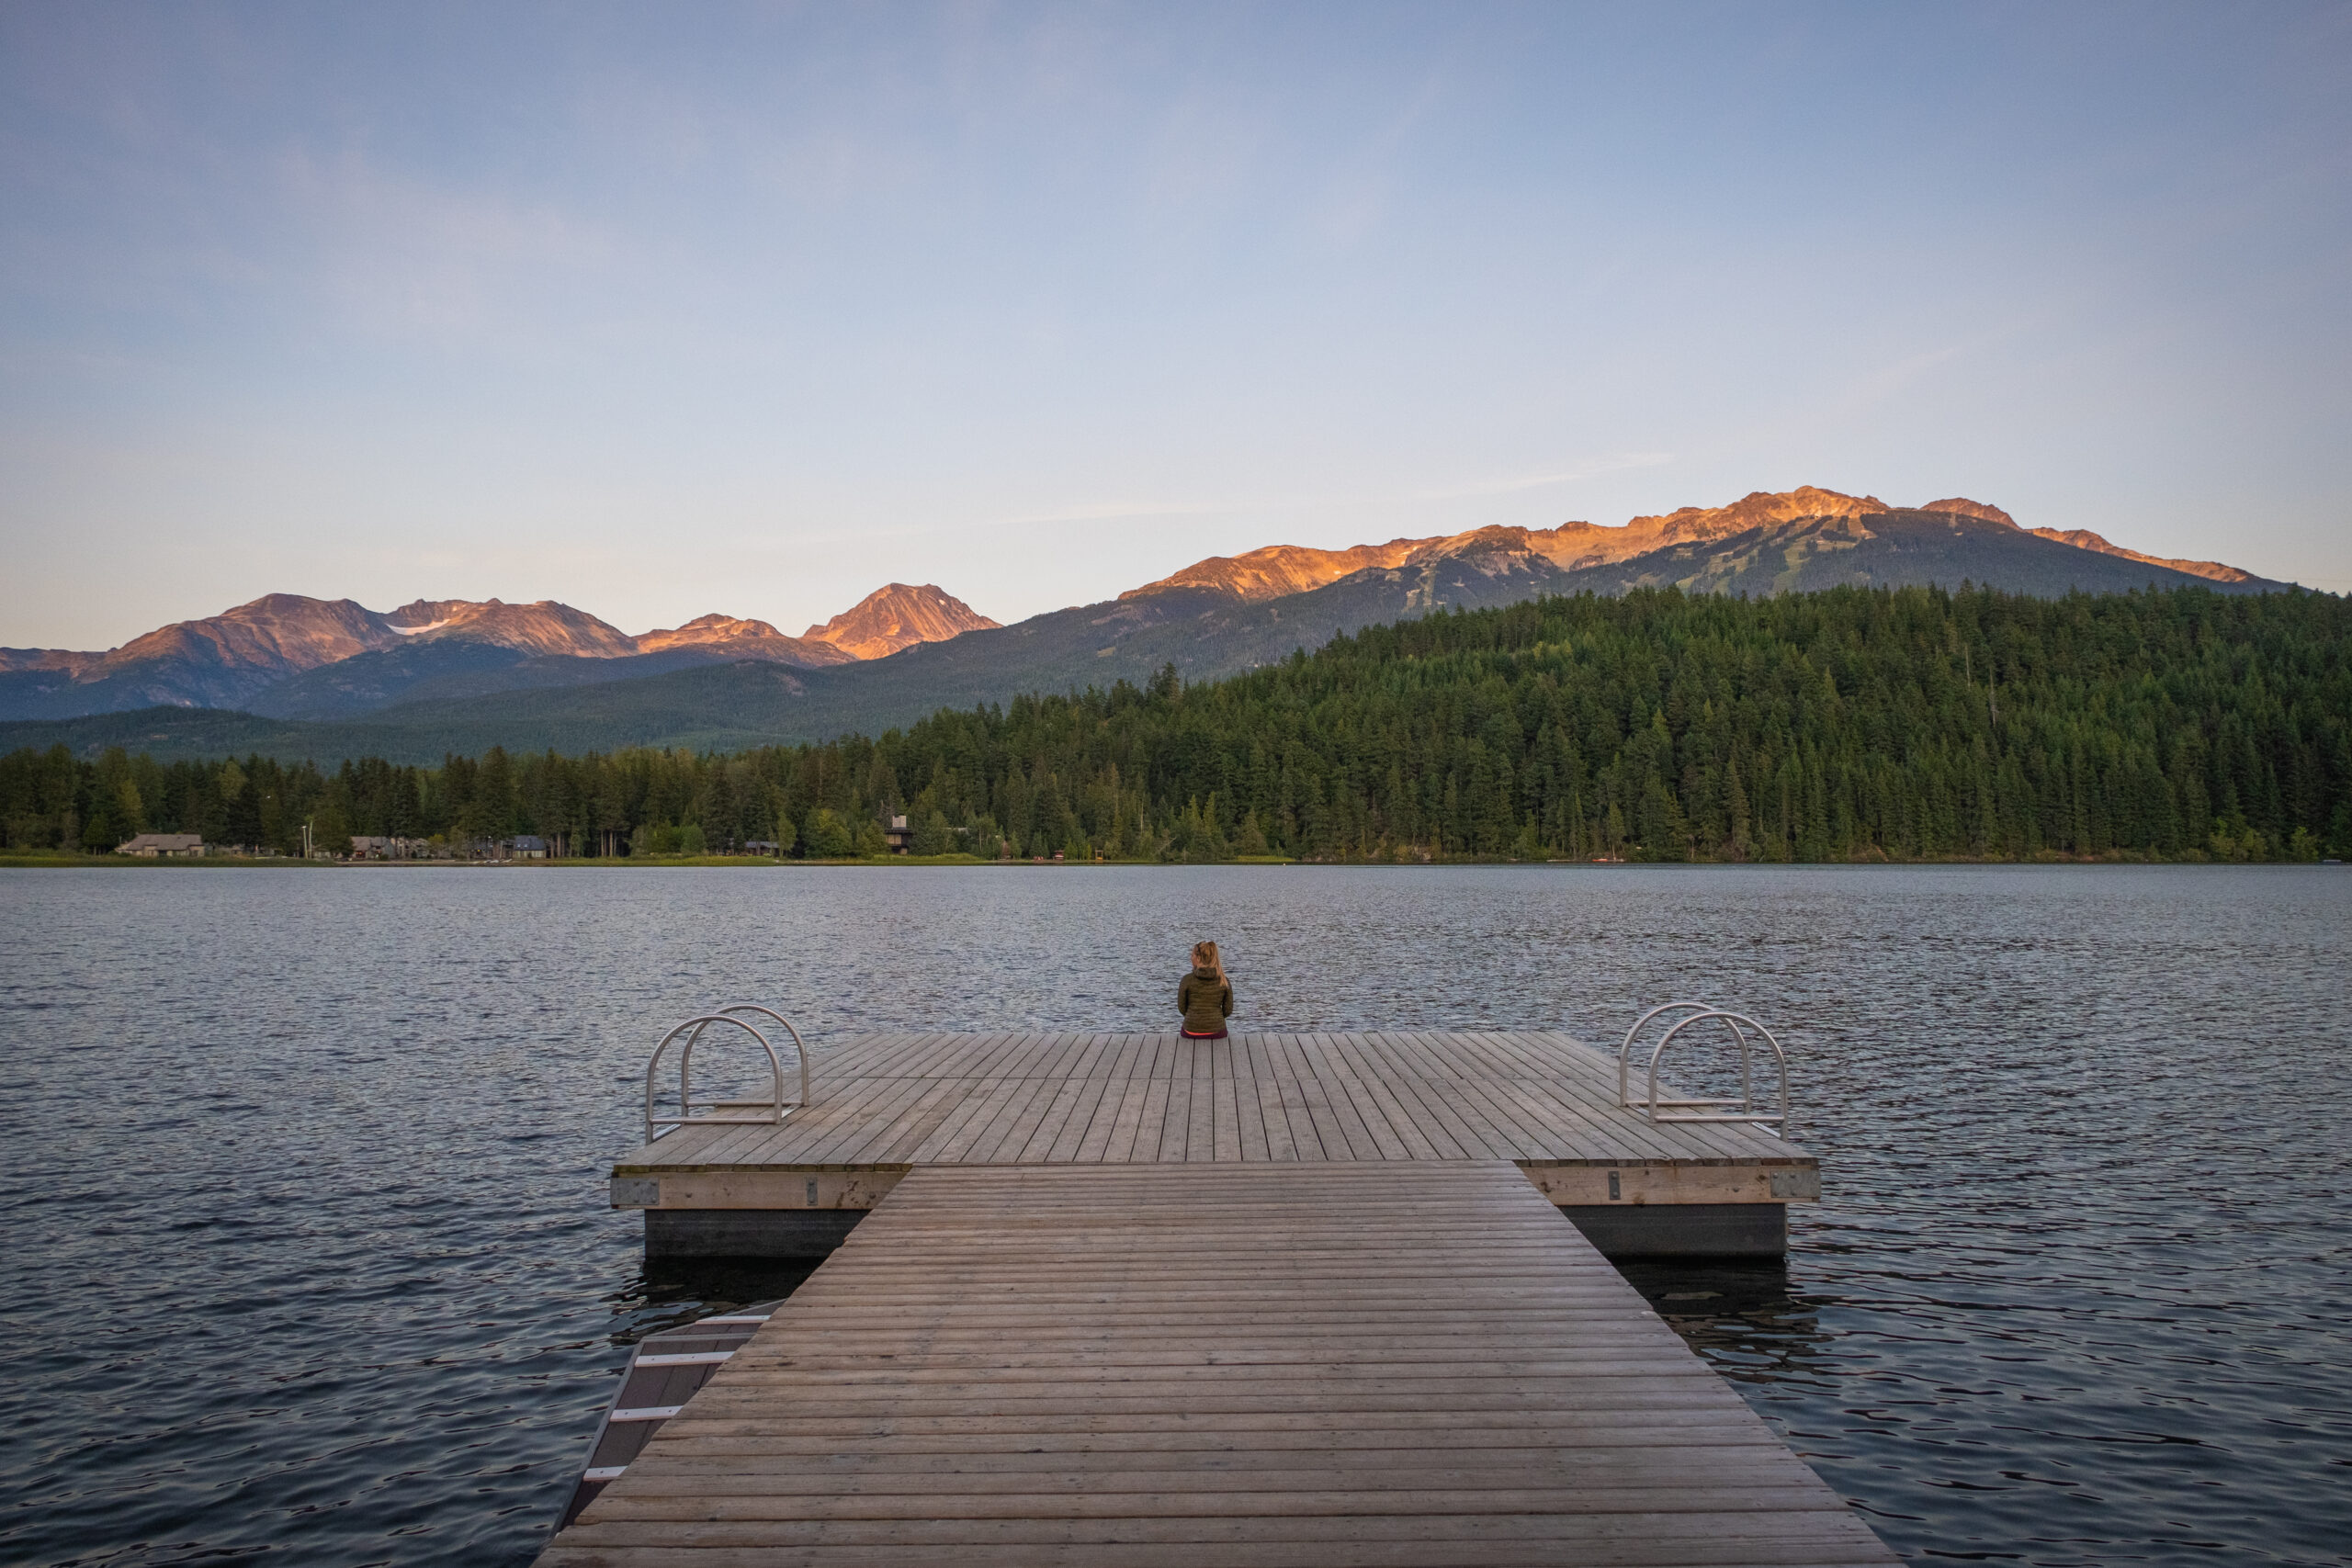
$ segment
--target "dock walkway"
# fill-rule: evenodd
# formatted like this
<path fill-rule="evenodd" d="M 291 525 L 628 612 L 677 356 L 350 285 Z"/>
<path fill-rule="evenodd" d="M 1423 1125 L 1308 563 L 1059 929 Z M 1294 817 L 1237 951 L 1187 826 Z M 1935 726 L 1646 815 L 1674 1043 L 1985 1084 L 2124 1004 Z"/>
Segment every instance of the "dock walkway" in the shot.
<path fill-rule="evenodd" d="M 1101 1564 L 1107 1568 L 1582 1563 L 1684 1565 L 1893 1563 L 1862 1522 L 1645 1305 L 1509 1156 L 1335 1158 L 1318 1131 L 1317 1162 L 1231 1159 L 1118 1164 L 931 1164 L 911 1171 L 541 1558 L 541 1568 L 731 1568 L 735 1565 Z M 1050 1093 L 1026 1134 L 989 1133 L 1015 1102 L 1001 1097 L 972 1136 L 1000 1149 L 1083 1145 L 1110 1090 L 1091 1098 Z M 905 1098 L 877 1154 L 958 1137 L 920 1090 Z M 1334 1105 L 1303 1120 L 1348 1138 L 1354 1127 Z"/>

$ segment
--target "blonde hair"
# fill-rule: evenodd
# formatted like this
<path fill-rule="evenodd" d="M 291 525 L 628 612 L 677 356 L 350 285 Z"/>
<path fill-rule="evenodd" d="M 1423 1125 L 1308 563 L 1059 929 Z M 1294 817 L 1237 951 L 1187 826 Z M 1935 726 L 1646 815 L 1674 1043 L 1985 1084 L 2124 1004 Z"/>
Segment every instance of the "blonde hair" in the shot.
<path fill-rule="evenodd" d="M 1195 969 L 1204 969 L 1221 981 L 1226 979 L 1217 945 L 1214 941 L 1204 941 L 1194 944 L 1191 953 Z"/>

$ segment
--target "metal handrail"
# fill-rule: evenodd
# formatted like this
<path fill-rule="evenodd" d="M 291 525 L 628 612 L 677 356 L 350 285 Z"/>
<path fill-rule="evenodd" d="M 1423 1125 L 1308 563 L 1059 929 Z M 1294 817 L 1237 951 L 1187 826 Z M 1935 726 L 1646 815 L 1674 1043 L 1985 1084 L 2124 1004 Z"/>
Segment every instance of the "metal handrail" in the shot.
<path fill-rule="evenodd" d="M 1686 1000 L 1669 1002 L 1652 1008 L 1638 1018 L 1627 1032 L 1618 1053 L 1618 1104 L 1628 1109 L 1635 1105 L 1629 1093 L 1629 1056 L 1636 1039 L 1645 1025 L 1659 1015 L 1679 1010 L 1687 1010 L 1698 1014 L 1715 1014 L 1721 1011 L 1714 1004 Z M 1736 1103 L 1728 1100 L 1690 1100 L 1669 1099 L 1657 1103 L 1671 1106 L 1685 1107 Z"/>
<path fill-rule="evenodd" d="M 1789 1114 L 1789 1083 L 1786 1053 L 1770 1030 L 1748 1015 L 1712 1008 L 1676 1021 L 1666 1032 L 1653 1050 L 1648 1066 L 1646 1110 L 1650 1122 L 1721 1122 L 1761 1124 L 1769 1131 L 1784 1132 Z M 1685 1028 L 1713 1020 L 1722 1020 L 1741 1046 L 1741 1098 L 1736 1101 L 1661 1100 L 1658 1094 L 1658 1064 L 1668 1047 Z M 1771 1048 L 1777 1062 L 1778 1112 L 1757 1112 L 1754 1108 L 1751 1048 L 1744 1026 L 1756 1032 Z M 1738 1112 L 1688 1110 L 1662 1111 L 1663 1107 L 1739 1104 Z"/>
<path fill-rule="evenodd" d="M 798 1069 L 799 1091 L 795 1107 L 806 1107 L 811 1103 L 809 1059 L 807 1048 L 796 1027 L 783 1015 L 762 1004 L 729 1004 L 718 1010 L 718 1014 L 729 1015 L 743 1012 L 755 1012 L 763 1015 L 783 1027 L 791 1036 L 795 1045 Z"/>
<path fill-rule="evenodd" d="M 780 1057 L 765 1035 L 744 1020 L 724 1011 L 695 1016 L 673 1027 L 658 1043 L 647 1069 L 645 1112 L 646 1142 L 650 1143 L 685 1125 L 782 1123 L 788 1109 L 784 1093 L 784 1077 Z M 693 1046 L 712 1024 L 727 1024 L 743 1031 L 757 1042 L 769 1059 L 772 1071 L 772 1090 L 765 1112 L 758 1114 L 723 1112 L 718 1107 L 745 1101 L 707 1101 L 705 1114 L 696 1117 L 690 1089 L 690 1067 Z M 687 1036 L 680 1055 L 680 1107 L 674 1119 L 656 1115 L 657 1075 L 665 1051 L 682 1034 Z M 807 1066 L 803 1054 L 804 1083 Z"/>

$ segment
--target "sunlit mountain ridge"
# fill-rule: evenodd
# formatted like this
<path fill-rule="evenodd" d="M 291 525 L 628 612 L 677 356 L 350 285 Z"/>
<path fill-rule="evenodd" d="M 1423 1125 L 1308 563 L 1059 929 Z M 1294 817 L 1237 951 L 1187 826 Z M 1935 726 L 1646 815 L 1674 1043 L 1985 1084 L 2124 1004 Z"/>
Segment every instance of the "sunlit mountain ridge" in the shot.
<path fill-rule="evenodd" d="M 997 625 L 936 587 L 891 583 L 803 638 L 787 636 L 767 622 L 714 614 L 633 637 L 585 611 L 555 602 L 417 601 L 390 612 L 377 612 L 355 602 L 273 592 L 210 617 L 172 624 L 105 651 L 0 649 L 0 718 L 59 717 L 161 705 L 240 709 L 274 716 L 331 717 L 401 700 L 631 678 L 695 663 L 753 660 L 810 670 L 883 655 L 921 640 Z"/>

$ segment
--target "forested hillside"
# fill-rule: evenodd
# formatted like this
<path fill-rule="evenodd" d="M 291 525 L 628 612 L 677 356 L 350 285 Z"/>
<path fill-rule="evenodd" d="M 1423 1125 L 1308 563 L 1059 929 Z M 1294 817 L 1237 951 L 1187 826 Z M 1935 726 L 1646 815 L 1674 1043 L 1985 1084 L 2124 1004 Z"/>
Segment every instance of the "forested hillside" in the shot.
<path fill-rule="evenodd" d="M 617 840 L 649 852 L 783 837 L 799 855 L 877 851 L 882 817 L 909 813 L 920 851 L 1204 860 L 1261 853 L 1375 860 L 1467 857 L 1766 861 L 2111 854 L 2171 858 L 2309 859 L 2352 850 L 2352 603 L 2316 593 L 2231 595 L 2202 588 L 2048 600 L 1983 591 L 1841 589 L 1751 601 L 1652 591 L 1549 599 L 1377 627 L 1232 680 L 1186 686 L 1170 671 L 1150 684 L 936 715 L 900 733 L 721 756 L 651 750 L 450 759 L 435 768 L 355 759 L 331 771 L 266 761 L 159 763 L 115 751 L 85 763 L 59 748 L 0 758 L 0 810 L 13 848 L 73 842 L 105 849 L 141 827 L 290 849 L 305 818 L 322 843 L 353 833 L 474 839 L 537 831 L 582 852 Z"/>

